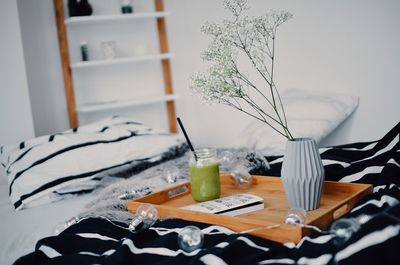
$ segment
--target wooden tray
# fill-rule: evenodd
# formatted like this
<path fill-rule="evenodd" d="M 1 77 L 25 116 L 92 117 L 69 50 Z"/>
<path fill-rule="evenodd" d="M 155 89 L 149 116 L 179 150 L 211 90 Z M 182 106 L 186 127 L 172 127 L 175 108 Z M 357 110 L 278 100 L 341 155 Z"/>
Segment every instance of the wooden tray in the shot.
<path fill-rule="evenodd" d="M 263 197 L 265 208 L 261 210 L 243 214 L 235 217 L 191 211 L 178 208 L 180 207 L 196 203 L 192 198 L 190 192 L 190 183 L 186 183 L 128 202 L 128 210 L 134 214 L 138 206 L 143 202 L 155 204 L 160 217 L 172 217 L 224 226 L 238 232 L 258 227 L 266 226 L 283 223 L 289 208 L 287 202 L 281 181 L 279 177 L 253 176 L 253 184 L 249 189 L 243 190 L 237 188 L 234 184 L 230 176 L 221 176 L 221 197 L 227 196 L 239 193 L 250 193 Z M 327 229 L 332 222 L 345 214 L 365 195 L 372 192 L 372 186 L 367 184 L 342 183 L 325 181 L 324 184 L 320 208 L 316 210 L 307 212 L 306 224 L 317 226 L 321 229 Z M 254 235 L 280 242 L 299 242 L 303 236 L 310 235 L 314 230 L 291 225 L 282 224 L 279 228 L 259 230 L 249 233 Z"/>

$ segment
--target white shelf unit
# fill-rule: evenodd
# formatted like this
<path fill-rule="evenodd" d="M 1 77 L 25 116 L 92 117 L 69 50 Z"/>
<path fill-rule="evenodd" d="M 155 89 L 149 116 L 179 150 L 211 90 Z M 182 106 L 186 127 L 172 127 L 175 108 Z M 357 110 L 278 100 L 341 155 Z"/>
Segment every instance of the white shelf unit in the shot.
<path fill-rule="evenodd" d="M 70 127 L 77 127 L 79 124 L 78 114 L 86 114 L 122 108 L 127 108 L 152 104 L 165 103 L 167 112 L 169 128 L 171 132 L 175 133 L 177 131 L 175 119 L 175 108 L 174 101 L 178 98 L 173 92 L 169 59 L 170 60 L 174 55 L 168 51 L 165 17 L 170 14 L 164 11 L 163 0 L 154 0 L 154 12 L 140 12 L 129 14 L 102 14 L 87 16 L 65 18 L 65 0 L 53 0 L 55 9 L 59 43 L 62 63 L 67 104 Z M 77 55 L 73 61 L 70 58 L 68 35 L 73 34 L 70 29 L 80 30 L 81 26 L 89 25 L 97 27 L 96 25 L 106 26 L 117 25 L 112 23 L 130 23 L 135 20 L 141 20 L 143 19 L 155 19 L 157 26 L 159 49 L 159 53 L 155 52 L 145 55 L 133 56 L 129 53 L 113 59 L 95 59 L 88 61 L 77 61 Z M 121 67 L 120 65 L 131 67 L 129 64 L 137 64 L 149 61 L 156 61 L 159 60 L 161 64 L 162 77 L 164 85 L 164 95 L 145 96 L 135 95 L 139 98 L 124 95 L 122 99 L 107 101 L 108 97 L 96 100 L 92 103 L 82 102 L 78 105 L 75 99 L 75 89 L 83 89 L 84 87 L 75 87 L 74 76 L 79 74 L 86 69 L 98 69 L 95 67 Z M 96 34 L 95 31 L 87 34 Z M 101 71 L 99 69 L 89 71 Z M 89 72 L 82 72 L 86 74 Z"/>
<path fill-rule="evenodd" d="M 163 54 L 158 54 L 139 56 L 136 57 L 118 58 L 106 60 L 101 60 L 85 61 L 77 62 L 70 64 L 71 69 L 76 69 L 90 67 L 103 66 L 120 64 L 129 63 L 133 63 L 146 61 L 157 60 L 171 59 L 174 55 L 171 53 L 167 53 Z"/>
<path fill-rule="evenodd" d="M 107 110 L 121 108 L 129 107 L 138 106 L 163 102 L 174 100 L 175 100 L 179 97 L 176 95 L 166 95 L 164 96 L 148 98 L 147 98 L 136 100 L 137 99 L 122 101 L 115 101 L 100 103 L 87 104 L 80 106 L 77 107 L 77 111 L 80 113 L 87 113 Z"/>
<path fill-rule="evenodd" d="M 64 21 L 66 25 L 79 25 L 84 23 L 88 23 L 105 22 L 112 21 L 131 20 L 135 19 L 156 18 L 160 18 L 168 16 L 170 14 L 167 12 L 142 12 L 144 13 L 123 14 L 101 15 L 86 16 L 76 17 L 72 17 L 68 18 Z"/>

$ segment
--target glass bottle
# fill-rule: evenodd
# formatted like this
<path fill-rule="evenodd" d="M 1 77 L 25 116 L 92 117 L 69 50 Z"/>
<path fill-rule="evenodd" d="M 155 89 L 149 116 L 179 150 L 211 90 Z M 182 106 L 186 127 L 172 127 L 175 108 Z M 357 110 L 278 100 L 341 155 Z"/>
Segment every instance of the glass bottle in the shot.
<path fill-rule="evenodd" d="M 80 47 L 81 53 L 81 57 L 82 61 L 88 61 L 89 59 L 88 45 L 84 40 L 82 43 L 81 41 Z"/>
<path fill-rule="evenodd" d="M 131 0 L 120 0 L 121 4 L 121 11 L 124 15 L 125 14 L 133 13 L 133 9 L 132 2 Z"/>
<path fill-rule="evenodd" d="M 200 202 L 219 198 L 220 196 L 221 190 L 219 172 L 219 163 L 217 157 L 215 148 L 202 148 L 195 150 L 197 160 L 192 153 L 189 163 L 190 179 L 191 189 L 191 193 L 194 200 Z"/>
<path fill-rule="evenodd" d="M 92 15 L 93 11 L 93 9 L 88 0 L 79 0 L 77 8 L 79 17 L 80 16 L 88 16 Z"/>

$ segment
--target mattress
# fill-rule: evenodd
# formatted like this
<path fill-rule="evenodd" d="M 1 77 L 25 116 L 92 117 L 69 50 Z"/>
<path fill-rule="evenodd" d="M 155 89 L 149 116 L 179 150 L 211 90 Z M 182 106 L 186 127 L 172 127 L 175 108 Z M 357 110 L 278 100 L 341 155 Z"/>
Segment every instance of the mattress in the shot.
<path fill-rule="evenodd" d="M 86 204 L 93 198 L 93 194 L 88 194 L 57 202 L 21 211 L 15 211 L 10 201 L 8 194 L 7 184 L 5 176 L 1 172 L 0 185 L 0 213 L 1 225 L 0 232 L 1 236 L 0 245 L 0 264 L 11 264 L 19 257 L 33 251 L 36 243 L 41 238 L 53 235 L 53 231 L 57 224 L 66 220 L 74 216 L 83 209 Z"/>

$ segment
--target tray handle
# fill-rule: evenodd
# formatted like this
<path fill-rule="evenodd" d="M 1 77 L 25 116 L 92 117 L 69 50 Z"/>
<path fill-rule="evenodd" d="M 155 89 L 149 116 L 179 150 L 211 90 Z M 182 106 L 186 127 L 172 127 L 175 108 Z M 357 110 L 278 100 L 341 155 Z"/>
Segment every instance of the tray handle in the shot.
<path fill-rule="evenodd" d="M 373 185 L 367 185 L 363 184 L 368 187 L 367 188 L 354 194 L 346 201 L 338 205 L 332 212 L 332 221 L 334 221 L 340 218 L 351 211 L 351 210 L 357 203 L 361 198 L 370 193 L 373 191 L 372 186 Z"/>
<path fill-rule="evenodd" d="M 185 184 L 178 186 L 172 189 L 168 190 L 167 194 L 169 199 L 171 199 L 178 196 L 188 193 L 190 190 L 190 184 L 186 183 Z"/>
<path fill-rule="evenodd" d="M 168 201 L 173 198 L 184 195 L 190 192 L 190 184 L 188 181 L 177 186 L 171 187 L 162 191 L 154 193 L 148 195 L 134 200 L 135 201 L 139 202 L 143 202 L 155 204 L 162 204 Z"/>
<path fill-rule="evenodd" d="M 342 217 L 346 214 L 350 212 L 351 210 L 360 199 L 367 194 L 371 193 L 372 191 L 372 185 L 360 184 L 366 186 L 367 188 L 355 193 L 347 199 L 341 203 L 340 203 L 326 214 L 325 215 L 320 217 L 315 220 L 310 222 L 311 225 L 315 225 L 321 229 L 327 229 L 331 224 L 333 222 Z"/>
<path fill-rule="evenodd" d="M 345 214 L 349 212 L 353 205 L 348 202 L 340 206 L 335 210 L 334 211 L 332 215 L 332 219 L 333 221 L 338 219 L 345 215 Z"/>

